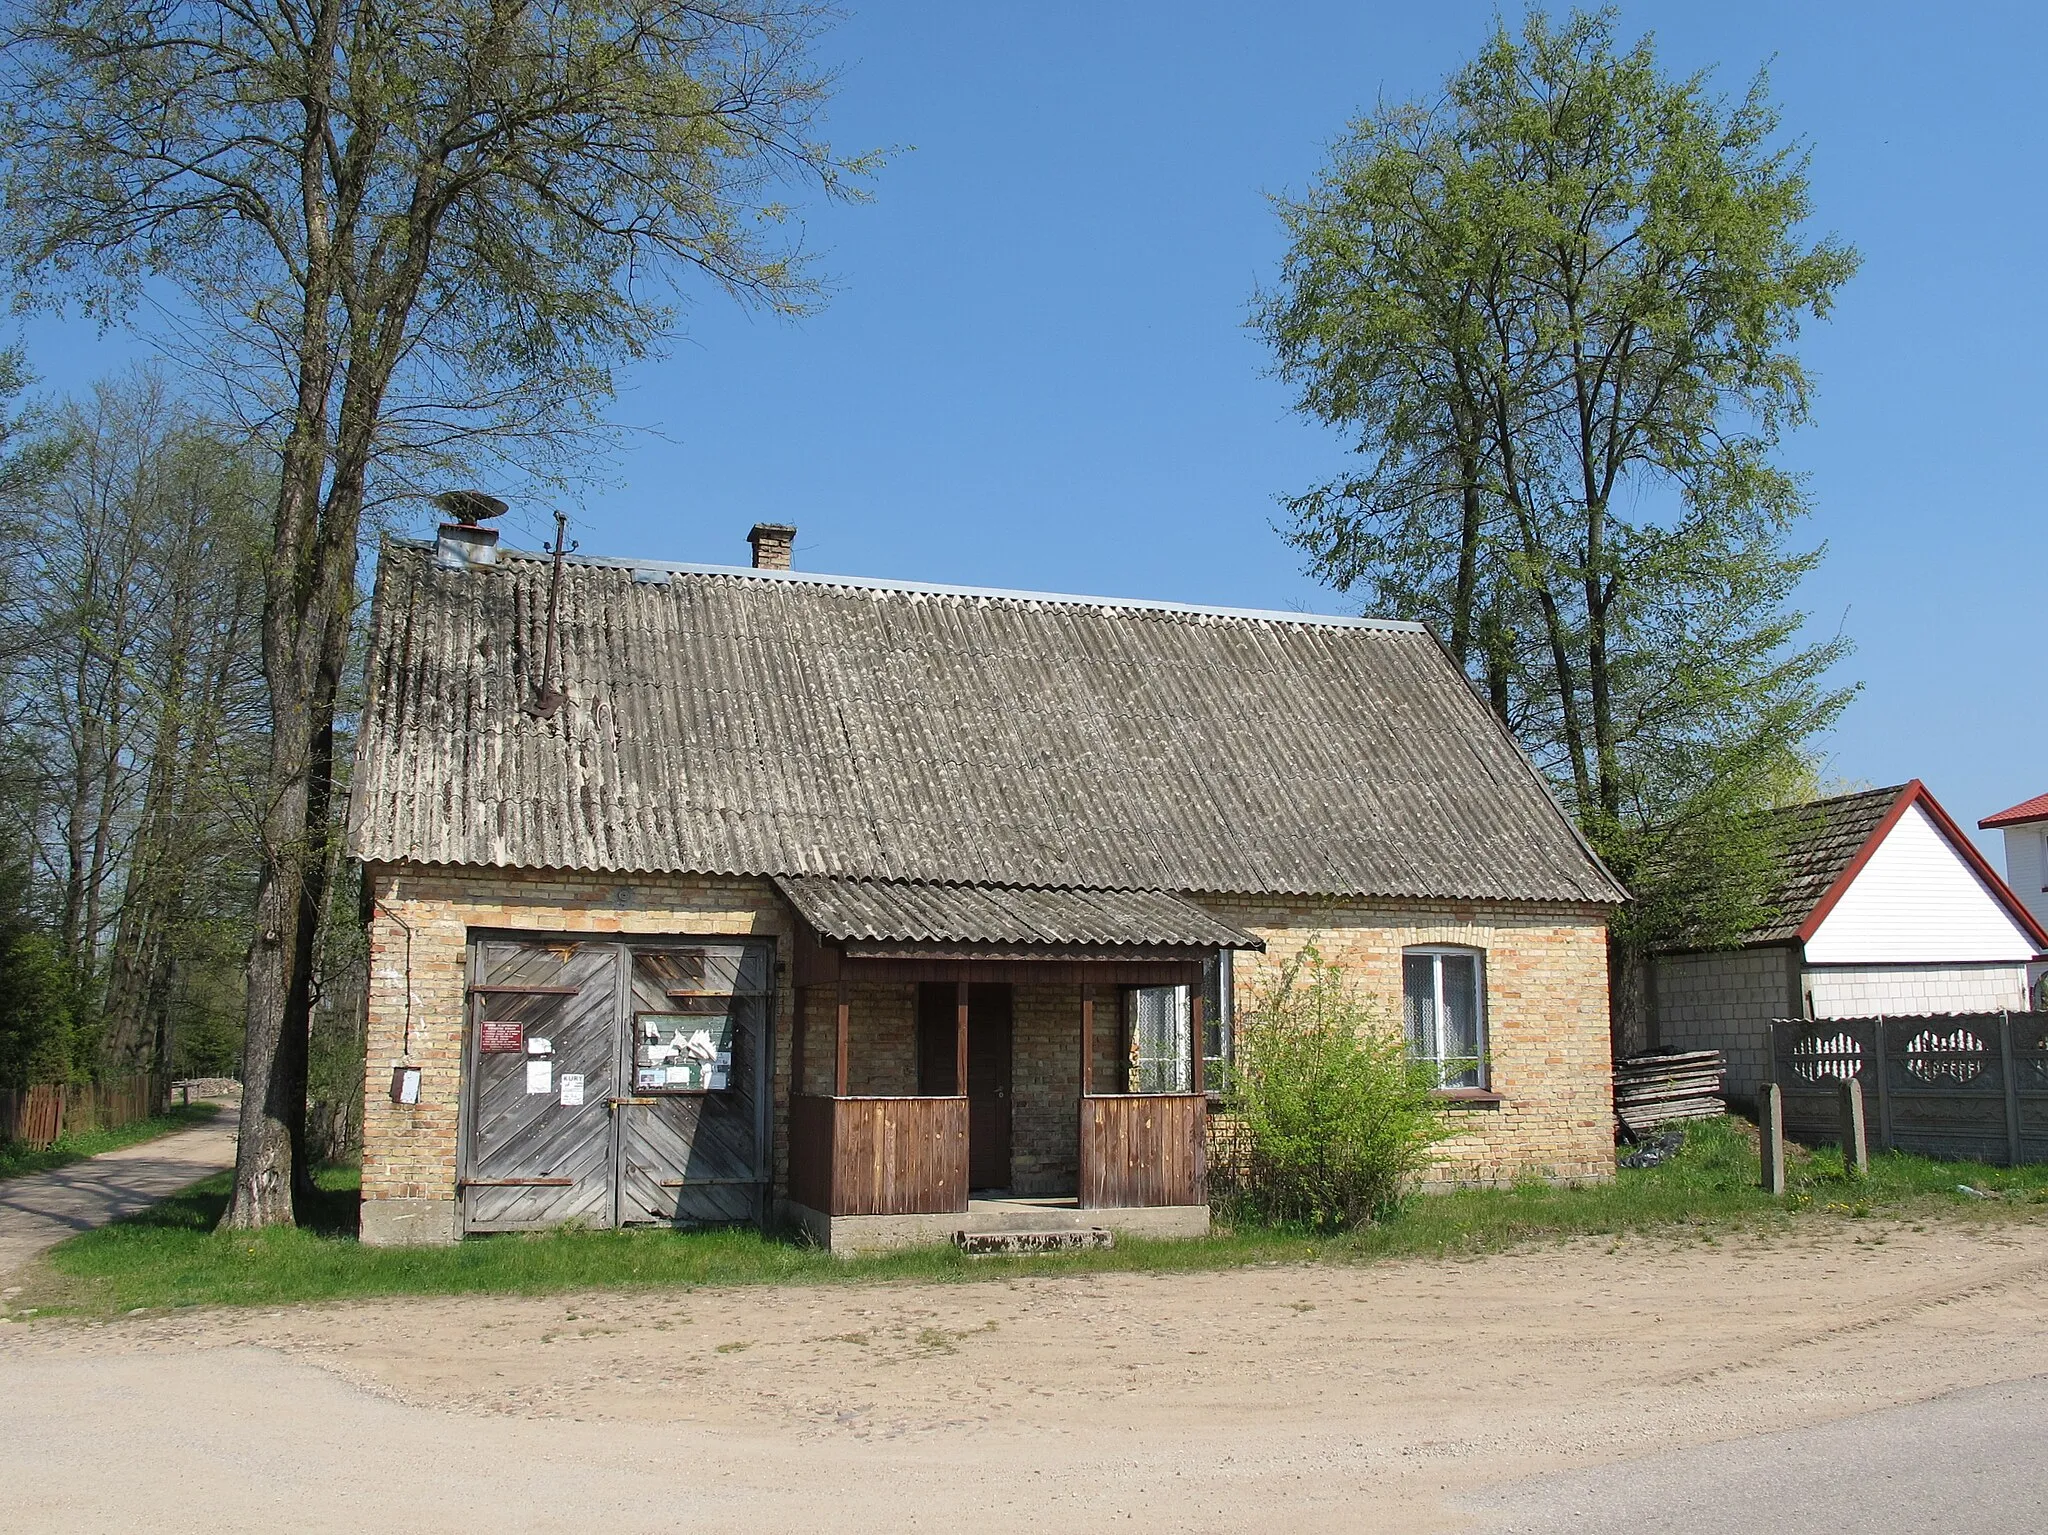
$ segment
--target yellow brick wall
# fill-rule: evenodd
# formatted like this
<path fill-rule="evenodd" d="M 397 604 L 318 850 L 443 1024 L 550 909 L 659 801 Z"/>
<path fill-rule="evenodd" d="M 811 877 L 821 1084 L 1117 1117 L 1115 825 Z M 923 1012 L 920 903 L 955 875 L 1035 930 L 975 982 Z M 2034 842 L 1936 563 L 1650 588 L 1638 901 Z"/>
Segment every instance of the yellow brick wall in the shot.
<path fill-rule="evenodd" d="M 792 998 L 787 967 L 792 916 L 766 879 L 648 876 L 608 879 L 496 870 L 372 868 L 365 875 L 378 908 L 371 923 L 363 1178 L 364 1199 L 454 1199 L 467 941 L 471 929 L 687 937 L 749 936 L 777 941 L 773 1155 L 777 1189 L 786 1187 L 786 1134 Z M 1612 1175 L 1605 931 L 1598 910 L 1203 898 L 1217 916 L 1266 938 L 1267 953 L 1236 956 L 1236 1001 L 1245 1008 L 1264 977 L 1311 940 L 1382 1000 L 1390 1026 L 1399 1026 L 1402 948 L 1411 944 L 1456 943 L 1485 950 L 1492 1083 L 1503 1103 L 1457 1111 L 1467 1132 L 1446 1147 L 1442 1178 L 1502 1182 L 1528 1173 L 1570 1180 Z M 1078 1002 L 1072 988 L 1017 988 L 1015 1145 L 1019 1185 L 1045 1191 L 1071 1183 Z M 853 1092 L 915 1091 L 915 988 L 852 987 Z M 832 999 L 820 989 L 810 997 L 806 1076 L 813 1091 L 829 1091 L 833 1038 Z M 1115 1091 L 1116 995 L 1105 989 L 1097 1005 L 1098 1090 Z M 391 1068 L 405 1059 L 423 1068 L 421 1102 L 395 1106 L 387 1095 Z M 411 1050 L 404 1042 L 410 990 Z"/>
<path fill-rule="evenodd" d="M 1606 932 L 1601 910 L 1452 903 L 1336 903 L 1204 897 L 1200 903 L 1226 921 L 1266 939 L 1266 953 L 1239 953 L 1235 959 L 1235 1006 L 1245 1010 L 1262 984 L 1310 941 L 1380 1004 L 1390 1029 L 1402 1026 L 1402 950 L 1413 945 L 1459 945 L 1484 951 L 1490 1086 L 1503 1099 L 1497 1106 L 1460 1106 L 1453 1112 L 1462 1133 L 1444 1146 L 1433 1181 L 1500 1183 L 1531 1174 L 1557 1180 L 1601 1180 L 1614 1174 Z"/>

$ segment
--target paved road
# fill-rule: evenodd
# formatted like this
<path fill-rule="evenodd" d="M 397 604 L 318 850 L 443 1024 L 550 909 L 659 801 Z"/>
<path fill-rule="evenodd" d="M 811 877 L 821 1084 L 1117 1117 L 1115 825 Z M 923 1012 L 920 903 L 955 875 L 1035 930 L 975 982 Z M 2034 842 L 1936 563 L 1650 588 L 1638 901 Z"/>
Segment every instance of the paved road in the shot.
<path fill-rule="evenodd" d="M 234 1118 L 225 1112 L 212 1123 L 81 1161 L 56 1170 L 0 1181 L 0 1276 L 7 1275 L 36 1254 L 66 1238 L 137 1211 L 233 1163 L 235 1147 Z"/>
<path fill-rule="evenodd" d="M 1761 1435 L 1512 1484 L 1464 1505 L 1480 1515 L 1477 1528 L 1502 1535 L 1624 1535 L 1752 1535 L 1775 1530 L 1881 1531 L 1888 1535 L 2030 1535 L 2048 1528 L 2048 1459 L 2041 1455 L 2041 1424 L 2048 1419 L 2048 1375 L 1953 1394 L 1790 1432 Z"/>

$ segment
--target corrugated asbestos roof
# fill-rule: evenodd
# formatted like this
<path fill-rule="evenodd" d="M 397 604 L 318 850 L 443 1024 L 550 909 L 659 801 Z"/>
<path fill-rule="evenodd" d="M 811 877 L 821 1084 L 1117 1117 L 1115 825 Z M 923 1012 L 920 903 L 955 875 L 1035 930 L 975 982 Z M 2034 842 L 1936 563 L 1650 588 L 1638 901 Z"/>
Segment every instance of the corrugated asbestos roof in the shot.
<path fill-rule="evenodd" d="M 847 940 L 1023 945 L 1104 945 L 1263 948 L 1262 941 L 1219 921 L 1200 908 L 1167 892 L 1050 889 L 781 876 L 775 883 L 820 937 L 829 941 Z"/>
<path fill-rule="evenodd" d="M 442 571 L 424 546 L 389 543 L 380 559 L 363 720 L 353 782 L 350 853 L 364 860 L 583 870 L 801 875 L 1026 887 L 1611 902 L 1623 893 L 1578 839 L 1540 779 L 1428 635 L 1413 625 L 909 587 L 778 572 L 569 560 L 562 587 L 559 676 L 569 702 L 551 719 L 523 711 L 540 678 L 549 565 L 509 550 L 496 570 Z"/>
<path fill-rule="evenodd" d="M 1769 902 L 1778 915 L 1749 937 L 1749 944 L 1783 942 L 1793 938 L 1824 895 L 1847 868 L 1909 784 L 1849 794 L 1772 811 L 1787 836 L 1779 885 Z"/>

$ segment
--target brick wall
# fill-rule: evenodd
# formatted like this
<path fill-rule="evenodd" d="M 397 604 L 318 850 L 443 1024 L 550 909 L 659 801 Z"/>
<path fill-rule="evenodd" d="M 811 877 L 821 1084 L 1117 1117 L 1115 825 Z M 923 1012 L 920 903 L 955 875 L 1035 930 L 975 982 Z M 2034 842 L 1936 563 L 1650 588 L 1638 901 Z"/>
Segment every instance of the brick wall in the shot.
<path fill-rule="evenodd" d="M 849 1012 L 848 1093 L 854 1096 L 908 1096 L 918 1094 L 916 1022 L 917 990 L 915 983 L 850 982 L 846 987 Z M 809 987 L 805 999 L 804 1092 L 828 1096 L 833 1090 L 836 1065 L 836 990 L 831 987 Z"/>
<path fill-rule="evenodd" d="M 372 921 L 363 1190 L 368 1205 L 426 1201 L 453 1220 L 467 939 L 471 929 L 685 937 L 752 936 L 778 941 L 773 1154 L 777 1188 L 786 1188 L 791 998 L 786 967 L 791 915 L 765 879 L 663 877 L 605 879 L 493 870 L 395 870 L 376 866 L 365 873 L 379 910 Z M 1456 905 L 1330 904 L 1219 898 L 1204 902 L 1220 916 L 1265 937 L 1269 952 L 1237 956 L 1236 995 L 1241 1009 L 1263 978 L 1311 938 L 1381 999 L 1391 1027 L 1399 1024 L 1402 948 L 1427 942 L 1467 945 L 1485 951 L 1492 1081 L 1504 1100 L 1497 1107 L 1459 1110 L 1466 1132 L 1446 1149 L 1443 1178 L 1500 1182 L 1529 1173 L 1568 1179 L 1606 1176 L 1611 1168 L 1605 936 L 1599 913 Z M 1058 1193 L 1074 1187 L 1079 1020 L 1077 987 L 1024 985 L 1016 988 L 1013 1081 L 1013 1172 L 1019 1192 Z M 911 1093 L 916 1091 L 915 987 L 855 984 L 851 990 L 850 1089 L 857 1094 Z M 806 1079 L 813 1092 L 830 1089 L 835 1029 L 832 996 L 820 987 L 807 1002 Z M 1116 992 L 1097 994 L 1097 1090 L 1120 1090 Z M 404 1058 L 424 1070 L 419 1104 L 393 1106 L 386 1091 L 392 1067 Z M 412 1033 L 409 1058 L 404 1039 L 409 989 Z M 405 934 L 395 917 L 411 926 L 409 985 Z"/>
<path fill-rule="evenodd" d="M 1484 951 L 1490 1085 L 1502 1098 L 1498 1106 L 1458 1108 L 1461 1134 L 1443 1147 L 1434 1181 L 1504 1183 L 1529 1174 L 1559 1180 L 1598 1180 L 1613 1176 L 1613 1154 L 1606 931 L 1599 909 L 1520 908 L 1501 905 L 1285 902 L 1240 898 L 1203 898 L 1202 904 L 1226 921 L 1256 933 L 1268 943 L 1265 954 L 1240 953 L 1235 960 L 1235 1003 L 1241 1012 L 1275 971 L 1311 941 L 1380 1004 L 1390 1029 L 1401 1027 L 1403 949 L 1415 945 L 1459 945 Z"/>
<path fill-rule="evenodd" d="M 765 880 L 655 877 L 602 879 L 496 870 L 398 870 L 372 866 L 364 874 L 377 908 L 369 929 L 370 956 L 362 1183 L 367 1235 L 375 1224 L 373 1202 L 426 1201 L 446 1205 L 451 1228 L 456 1194 L 458 1118 L 468 932 L 477 928 L 557 933 L 706 937 L 741 935 L 778 939 L 778 958 L 786 960 L 789 919 L 780 898 Z M 787 1156 L 782 1141 L 788 1070 L 786 977 L 779 967 L 776 1018 L 776 1169 L 780 1180 Z M 422 1068 L 420 1102 L 411 1106 L 394 1105 L 387 1092 L 392 1068 L 406 1060 Z M 406 1051 L 408 969 L 411 1024 L 411 1054 Z"/>
<path fill-rule="evenodd" d="M 1771 1020 L 1798 1016 L 1797 950 L 1783 945 L 1698 954 L 1658 956 L 1654 962 L 1656 1032 L 1659 1044 L 1673 1049 L 1717 1049 L 1724 1057 L 1724 1094 L 1735 1103 L 1752 1106 L 1768 1071 Z"/>

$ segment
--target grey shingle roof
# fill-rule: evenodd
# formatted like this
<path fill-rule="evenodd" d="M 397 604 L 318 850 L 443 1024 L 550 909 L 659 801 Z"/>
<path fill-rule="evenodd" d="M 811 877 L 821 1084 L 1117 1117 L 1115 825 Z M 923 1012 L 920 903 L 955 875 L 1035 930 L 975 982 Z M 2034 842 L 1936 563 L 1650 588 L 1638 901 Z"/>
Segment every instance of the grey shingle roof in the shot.
<path fill-rule="evenodd" d="M 1859 792 L 1772 811 L 1786 838 L 1780 881 L 1769 902 L 1778 915 L 1748 938 L 1751 944 L 1782 942 L 1793 938 L 1822 897 L 1848 867 L 1908 785 Z"/>
<path fill-rule="evenodd" d="M 563 581 L 559 676 L 569 702 L 551 719 L 522 710 L 539 682 L 548 582 L 546 561 L 508 551 L 497 570 L 441 571 L 423 546 L 389 543 L 380 562 L 351 812 L 350 853 L 365 860 L 606 871 L 811 875 L 1042 887 L 1603 902 L 1623 894 L 1579 840 L 1538 777 L 1427 633 L 1412 625 L 886 585 L 788 573 L 570 560 Z"/>
<path fill-rule="evenodd" d="M 775 881 L 799 913 L 823 939 L 1021 945 L 1181 946 L 1263 948 L 1261 940 L 1227 925 L 1191 903 L 1167 892 L 1011 887 L 784 876 Z"/>

